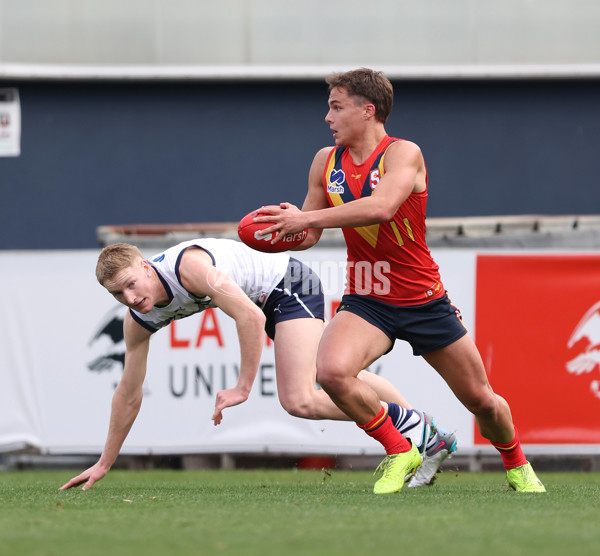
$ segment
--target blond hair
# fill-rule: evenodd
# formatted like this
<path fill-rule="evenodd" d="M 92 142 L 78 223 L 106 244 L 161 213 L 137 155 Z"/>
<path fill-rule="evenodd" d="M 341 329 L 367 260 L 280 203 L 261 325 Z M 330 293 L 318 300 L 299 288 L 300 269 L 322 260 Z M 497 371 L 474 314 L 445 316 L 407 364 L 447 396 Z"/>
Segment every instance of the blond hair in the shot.
<path fill-rule="evenodd" d="M 349 97 L 357 97 L 375 106 L 375 119 L 381 123 L 385 123 L 392 109 L 393 103 L 393 86 L 384 73 L 380 71 L 376 71 L 367 68 L 366 67 L 341 73 L 334 73 L 325 78 L 329 86 L 329 91 L 337 87 L 345 89 Z"/>
<path fill-rule="evenodd" d="M 96 277 L 99 283 L 104 286 L 107 281 L 111 280 L 120 272 L 125 269 L 133 266 L 136 261 L 143 258 L 142 254 L 136 246 L 124 243 L 115 243 L 104 248 L 99 255 L 96 268 Z"/>

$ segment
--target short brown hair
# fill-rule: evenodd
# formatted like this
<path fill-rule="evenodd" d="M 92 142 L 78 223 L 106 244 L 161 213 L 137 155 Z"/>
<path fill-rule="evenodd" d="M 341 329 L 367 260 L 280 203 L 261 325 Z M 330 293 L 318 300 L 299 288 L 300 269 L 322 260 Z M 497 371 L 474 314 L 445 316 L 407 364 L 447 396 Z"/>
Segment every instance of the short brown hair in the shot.
<path fill-rule="evenodd" d="M 125 243 L 116 243 L 105 247 L 101 252 L 98 258 L 96 269 L 96 276 L 99 283 L 104 286 L 106 282 L 112 279 L 121 271 L 132 266 L 139 259 L 143 259 L 143 255 L 136 246 Z"/>
<path fill-rule="evenodd" d="M 375 105 L 375 117 L 378 122 L 385 123 L 392 109 L 393 103 L 393 86 L 384 73 L 380 71 L 376 71 L 366 68 L 359 69 L 340 73 L 335 73 L 328 76 L 326 80 L 329 86 L 329 91 L 336 87 L 345 89 L 348 95 L 354 97 L 361 97 L 366 101 Z"/>

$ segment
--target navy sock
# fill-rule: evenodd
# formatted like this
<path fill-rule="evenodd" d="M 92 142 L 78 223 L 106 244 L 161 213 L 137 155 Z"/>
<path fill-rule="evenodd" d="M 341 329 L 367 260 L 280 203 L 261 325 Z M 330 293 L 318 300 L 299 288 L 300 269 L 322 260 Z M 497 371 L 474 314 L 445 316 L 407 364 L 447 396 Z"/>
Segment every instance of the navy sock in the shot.
<path fill-rule="evenodd" d="M 392 422 L 397 429 L 404 434 L 404 431 L 414 426 L 415 422 L 420 422 L 420 416 L 416 416 L 419 418 L 415 421 L 413 417 L 414 410 L 406 409 L 394 403 L 388 403 L 388 416 L 391 418 Z"/>
<path fill-rule="evenodd" d="M 397 404 L 393 403 L 388 403 L 388 415 L 396 427 L 397 429 L 397 421 L 399 420 L 400 414 L 400 408 Z"/>

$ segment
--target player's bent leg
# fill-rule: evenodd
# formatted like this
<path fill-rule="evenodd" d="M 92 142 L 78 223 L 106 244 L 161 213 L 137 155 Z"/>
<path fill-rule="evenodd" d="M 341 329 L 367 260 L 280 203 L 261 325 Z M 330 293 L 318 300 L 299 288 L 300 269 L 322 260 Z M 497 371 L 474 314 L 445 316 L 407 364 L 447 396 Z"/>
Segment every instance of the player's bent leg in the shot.
<path fill-rule="evenodd" d="M 277 322 L 274 342 L 277 388 L 281 405 L 288 413 L 299 418 L 316 419 L 350 420 L 348 416 L 343 413 L 331 400 L 325 392 L 316 388 L 316 358 L 317 348 L 323 331 L 324 323 L 318 319 L 306 318 Z"/>
<path fill-rule="evenodd" d="M 358 374 L 389 349 L 391 341 L 384 333 L 363 319 L 347 311 L 338 312 L 326 327 L 319 345 L 317 356 L 317 381 L 340 408 L 358 424 L 365 424 L 377 414 L 380 408 L 380 401 L 374 390 L 363 381 L 357 378 Z"/>
<path fill-rule="evenodd" d="M 484 437 L 493 442 L 508 442 L 513 438 L 514 430 L 512 419 L 508 405 L 504 399 L 494 393 L 489 382 L 479 353 L 473 341 L 469 335 L 465 335 L 454 343 L 423 356 L 426 361 L 439 373 L 462 404 L 475 416 L 480 432 Z"/>
<path fill-rule="evenodd" d="M 341 409 L 347 414 L 370 436 L 381 443 L 387 454 L 379 468 L 383 476 L 375 483 L 374 494 L 387 494 L 400 491 L 404 484 L 406 475 L 414 473 L 421 463 L 421 457 L 417 448 L 401 434 L 390 417 L 381 406 L 381 402 L 372 388 L 356 377 L 366 367 L 389 349 L 392 341 L 380 330 L 360 317 L 344 310 L 337 314 L 327 327 L 322 338 L 317 356 L 317 380 Z"/>
<path fill-rule="evenodd" d="M 315 389 L 317 337 L 321 340 L 322 328 L 315 320 L 307 318 L 280 322 L 276 325 L 275 346 L 276 370 L 279 397 L 281 405 L 288 413 L 299 418 L 318 419 L 351 420 L 331 400 L 324 390 Z M 373 388 L 382 401 L 394 403 L 410 409 L 410 405 L 394 385 L 385 378 L 364 370 L 359 373 L 358 378 Z M 314 357 L 310 356 L 314 344 Z M 420 442 L 414 441 L 419 446 Z"/>
<path fill-rule="evenodd" d="M 545 489 L 526 460 L 518 441 L 509 406 L 505 399 L 494 392 L 487 378 L 481 357 L 473 341 L 468 334 L 448 346 L 423 356 L 445 380 L 454 393 L 467 409 L 474 414 L 480 433 L 501 451 L 503 462 L 507 472 L 507 478 L 512 488 L 519 492 L 545 492 Z M 510 463 L 516 459 L 526 462 L 518 465 Z M 512 449 L 507 449 L 513 444 Z"/>

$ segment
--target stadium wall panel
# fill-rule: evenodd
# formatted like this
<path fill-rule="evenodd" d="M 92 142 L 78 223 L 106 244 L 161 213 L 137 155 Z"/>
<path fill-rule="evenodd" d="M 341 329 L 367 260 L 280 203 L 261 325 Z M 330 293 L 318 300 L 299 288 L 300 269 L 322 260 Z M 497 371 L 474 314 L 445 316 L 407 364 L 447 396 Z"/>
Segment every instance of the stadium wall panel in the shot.
<path fill-rule="evenodd" d="M 19 91 L 22 121 L 21 154 L 17 157 L 0 157 L 0 249 L 85 249 L 97 246 L 96 227 L 111 224 L 235 221 L 257 206 L 287 201 L 300 205 L 304 198 L 309 165 L 318 148 L 332 143 L 325 121 L 327 90 L 322 80 L 135 81 L 19 80 L 0 80 L 0 88 L 15 87 Z M 543 214 L 595 214 L 600 206 L 600 189 L 596 183 L 598 146 L 600 142 L 600 79 L 583 79 L 477 79 L 395 80 L 395 108 L 386 127 L 391 134 L 418 142 L 428 164 L 430 193 L 428 213 L 429 217 Z"/>

